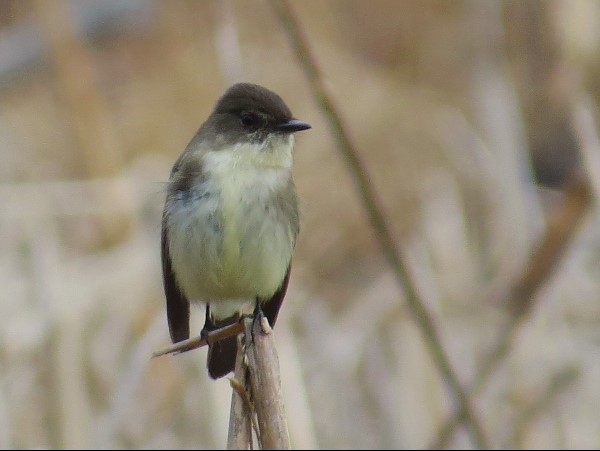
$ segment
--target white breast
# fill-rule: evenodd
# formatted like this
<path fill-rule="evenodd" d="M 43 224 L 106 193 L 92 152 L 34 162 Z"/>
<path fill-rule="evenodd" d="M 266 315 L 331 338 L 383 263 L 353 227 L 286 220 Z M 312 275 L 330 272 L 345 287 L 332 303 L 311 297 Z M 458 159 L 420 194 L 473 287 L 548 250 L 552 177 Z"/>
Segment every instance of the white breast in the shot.
<path fill-rule="evenodd" d="M 214 301 L 227 300 L 252 300 L 257 297 L 268 298 L 276 292 L 284 277 L 292 255 L 294 239 L 293 218 L 287 218 L 282 214 L 264 214 L 268 208 L 279 208 L 273 200 L 273 195 L 291 181 L 292 146 L 294 142 L 290 139 L 277 143 L 277 153 L 263 146 L 245 144 L 231 149 L 205 153 L 203 157 L 204 182 L 194 187 L 187 199 L 178 200 L 172 204 L 168 216 L 170 249 L 173 268 L 179 283 L 188 298 L 211 303 L 211 310 L 215 310 Z"/>

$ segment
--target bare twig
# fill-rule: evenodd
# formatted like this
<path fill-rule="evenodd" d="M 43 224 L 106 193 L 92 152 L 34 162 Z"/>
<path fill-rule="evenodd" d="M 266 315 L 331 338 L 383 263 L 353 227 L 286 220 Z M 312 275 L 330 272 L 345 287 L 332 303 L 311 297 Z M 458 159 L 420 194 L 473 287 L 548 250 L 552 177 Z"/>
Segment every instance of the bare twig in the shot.
<path fill-rule="evenodd" d="M 152 357 L 157 357 L 168 354 L 177 354 L 189 351 L 216 342 L 243 332 L 244 328 L 243 324 L 238 322 L 234 324 L 212 331 L 204 338 L 200 336 L 194 337 L 171 345 L 153 353 Z"/>
<path fill-rule="evenodd" d="M 227 449 L 252 449 L 252 438 L 251 425 L 253 426 L 262 449 L 290 449 L 289 435 L 282 397 L 278 358 L 274 347 L 272 329 L 265 317 L 260 322 L 247 317 L 240 322 L 211 332 L 204 338 L 199 336 L 175 344 L 153 353 L 153 357 L 189 351 L 244 332 L 242 343 L 238 347 L 238 353 L 236 359 L 235 377 L 229 380 L 233 389 Z M 254 413 L 258 419 L 257 425 Z M 245 378 L 249 374 L 249 381 Z"/>
<path fill-rule="evenodd" d="M 247 389 L 247 382 L 246 377 L 247 367 L 245 363 L 245 349 L 238 336 L 238 351 L 236 359 L 236 365 L 233 379 L 230 379 L 230 383 L 233 390 L 232 394 L 227 449 L 231 450 L 252 449 L 252 431 L 251 427 L 254 416 L 254 410 Z"/>
<path fill-rule="evenodd" d="M 590 205 L 591 197 L 590 185 L 584 173 L 576 172 L 566 184 L 564 202 L 554 211 L 547 224 L 544 238 L 533 252 L 522 276 L 513 287 L 508 303 L 517 323 L 523 315 L 527 314 L 534 304 L 534 296 L 537 291 L 552 274 L 565 253 L 578 226 L 581 218 Z"/>
<path fill-rule="evenodd" d="M 261 449 L 291 449 L 290 442 L 281 389 L 278 358 L 275 350 L 272 331 L 265 317 L 262 321 L 254 321 L 249 318 L 244 319 L 245 327 L 245 335 L 246 349 L 253 405 L 257 415 L 260 434 L 259 440 L 261 445 Z"/>
<path fill-rule="evenodd" d="M 297 20 L 287 0 L 270 0 L 269 3 L 286 33 L 303 70 L 311 86 L 312 92 L 326 119 L 337 142 L 337 146 L 348 166 L 367 214 L 383 252 L 399 283 L 405 291 L 408 306 L 423 335 L 426 344 L 436 366 L 442 375 L 453 396 L 457 411 L 464 412 L 473 442 L 480 448 L 488 448 L 487 441 L 466 392 L 462 387 L 457 376 L 443 347 L 433 319 L 428 312 L 409 273 L 397 249 L 376 194 L 361 162 L 358 153 L 347 132 L 340 115 L 325 86 L 319 69 Z"/>

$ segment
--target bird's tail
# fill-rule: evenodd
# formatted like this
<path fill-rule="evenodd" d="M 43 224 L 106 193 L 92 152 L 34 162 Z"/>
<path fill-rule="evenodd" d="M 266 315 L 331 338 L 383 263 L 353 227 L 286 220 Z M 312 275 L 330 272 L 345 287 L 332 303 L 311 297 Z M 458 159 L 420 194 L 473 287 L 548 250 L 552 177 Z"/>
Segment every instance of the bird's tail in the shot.
<path fill-rule="evenodd" d="M 216 342 L 209 346 L 207 361 L 208 372 L 211 378 L 218 379 L 235 370 L 235 366 L 237 354 L 237 336 L 233 336 Z M 289 278 L 289 269 L 280 289 L 268 300 L 257 305 L 254 315 L 258 314 L 259 312 L 267 318 L 272 328 L 274 326 L 287 286 Z M 218 329 L 237 323 L 240 319 L 239 313 L 224 319 L 216 319 L 210 316 L 210 303 L 206 308 L 206 315 L 205 322 L 202 333 L 205 334 L 211 331 Z"/>
<path fill-rule="evenodd" d="M 237 336 L 232 336 L 216 342 L 209 346 L 207 361 L 208 372 L 211 378 L 216 379 L 220 378 L 224 376 L 235 369 L 235 365 L 237 352 Z M 207 312 L 205 324 L 203 329 L 203 333 L 207 333 L 213 330 L 219 329 L 235 323 L 240 319 L 236 316 L 217 321 L 210 318 L 207 306 Z"/>

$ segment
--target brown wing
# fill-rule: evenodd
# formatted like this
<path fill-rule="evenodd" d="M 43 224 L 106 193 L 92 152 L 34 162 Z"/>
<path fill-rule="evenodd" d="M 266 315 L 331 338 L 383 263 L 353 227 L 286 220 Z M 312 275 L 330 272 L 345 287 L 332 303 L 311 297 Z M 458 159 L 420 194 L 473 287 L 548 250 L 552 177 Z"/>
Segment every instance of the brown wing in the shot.
<path fill-rule="evenodd" d="M 275 323 L 281 306 L 287 291 L 291 270 L 291 261 L 285 276 L 280 287 L 276 293 L 269 299 L 261 302 L 261 305 L 263 312 L 269 321 L 269 324 L 273 327 Z"/>
<path fill-rule="evenodd" d="M 178 286 L 172 270 L 171 261 L 168 242 L 167 238 L 166 221 L 165 215 L 163 215 L 161 239 L 161 249 L 163 276 L 163 282 L 166 299 L 167 315 L 170 334 L 173 343 L 175 343 L 189 338 L 189 323 L 190 309 L 188 300 Z"/>

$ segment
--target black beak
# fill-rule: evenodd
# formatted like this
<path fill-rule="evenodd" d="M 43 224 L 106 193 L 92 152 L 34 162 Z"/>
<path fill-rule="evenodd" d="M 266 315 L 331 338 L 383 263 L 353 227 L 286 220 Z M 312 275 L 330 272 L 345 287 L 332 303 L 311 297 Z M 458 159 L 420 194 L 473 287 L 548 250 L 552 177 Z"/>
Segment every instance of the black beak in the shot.
<path fill-rule="evenodd" d="M 297 119 L 292 119 L 284 123 L 280 124 L 276 128 L 276 130 L 282 132 L 287 133 L 291 133 L 306 130 L 311 128 L 311 126 L 304 122 Z"/>

